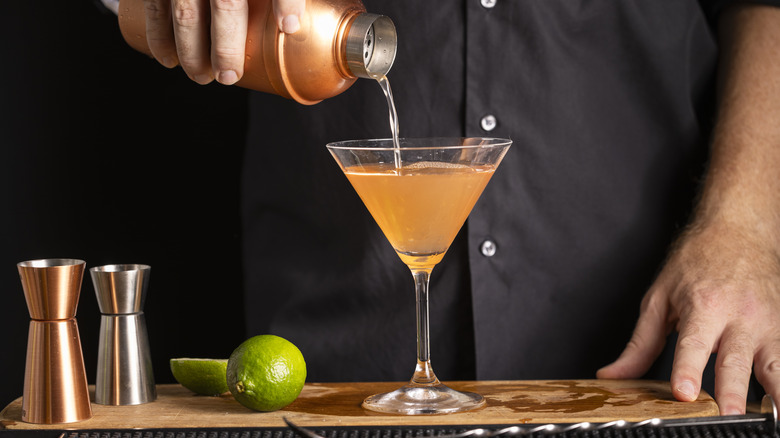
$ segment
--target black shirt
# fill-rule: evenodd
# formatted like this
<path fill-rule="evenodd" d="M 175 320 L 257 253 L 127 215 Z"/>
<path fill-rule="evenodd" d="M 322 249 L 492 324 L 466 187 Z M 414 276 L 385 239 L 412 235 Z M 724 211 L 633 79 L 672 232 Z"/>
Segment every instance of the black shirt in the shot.
<path fill-rule="evenodd" d="M 402 136 L 487 136 L 512 138 L 513 145 L 442 263 L 434 269 L 431 287 L 431 360 L 440 379 L 474 379 L 591 378 L 597 369 L 615 359 L 628 341 L 638 314 L 639 302 L 655 275 L 676 232 L 684 225 L 703 166 L 712 119 L 717 46 L 708 12 L 695 0 L 498 0 L 494 7 L 484 7 L 479 0 L 457 1 L 365 1 L 368 11 L 390 16 L 398 27 L 398 57 L 388 76 L 395 94 Z M 324 146 L 331 141 L 389 136 L 387 106 L 378 84 L 363 78 L 343 94 L 310 107 L 274 96 L 253 93 L 250 106 L 251 124 L 244 170 L 243 215 L 247 327 L 251 334 L 274 333 L 299 345 L 307 361 L 310 381 L 347 380 L 407 380 L 415 367 L 414 289 L 409 269 L 401 262 Z"/>

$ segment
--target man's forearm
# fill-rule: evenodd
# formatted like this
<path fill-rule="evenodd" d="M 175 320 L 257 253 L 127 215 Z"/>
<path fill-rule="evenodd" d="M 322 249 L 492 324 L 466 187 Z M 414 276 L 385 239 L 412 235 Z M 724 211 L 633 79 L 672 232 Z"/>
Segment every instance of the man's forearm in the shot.
<path fill-rule="evenodd" d="M 741 5 L 732 7 L 723 12 L 719 30 L 722 49 L 719 73 L 719 108 L 716 128 L 713 137 L 710 163 L 694 225 L 708 225 L 715 222 L 749 230 L 755 237 L 772 243 L 776 248 L 780 248 L 780 8 L 754 5 Z"/>

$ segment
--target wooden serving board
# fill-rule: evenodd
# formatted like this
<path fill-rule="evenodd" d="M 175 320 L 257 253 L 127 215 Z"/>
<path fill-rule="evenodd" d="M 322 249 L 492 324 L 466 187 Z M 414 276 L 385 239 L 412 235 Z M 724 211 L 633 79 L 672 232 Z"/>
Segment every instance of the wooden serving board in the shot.
<path fill-rule="evenodd" d="M 308 383 L 296 401 L 282 410 L 264 413 L 251 411 L 238 403 L 229 394 L 218 397 L 199 396 L 178 385 L 158 385 L 158 399 L 152 403 L 130 406 L 108 406 L 93 404 L 93 418 L 81 422 L 53 425 L 28 424 L 21 421 L 21 397 L 0 412 L 0 429 L 86 429 L 169 428 L 285 427 L 283 416 L 298 425 L 311 427 L 334 426 L 486 425 L 540 423 L 605 422 L 615 420 L 639 421 L 650 418 L 680 418 L 718 415 L 717 405 L 709 395 L 702 393 L 695 402 L 677 402 L 671 394 L 668 382 L 633 380 L 555 380 L 551 381 L 503 381 L 447 382 L 453 389 L 481 393 L 488 403 L 485 407 L 471 412 L 428 416 L 410 416 L 379 414 L 361 409 L 361 400 L 372 394 L 396 389 L 403 384 L 396 382 L 366 383 Z"/>

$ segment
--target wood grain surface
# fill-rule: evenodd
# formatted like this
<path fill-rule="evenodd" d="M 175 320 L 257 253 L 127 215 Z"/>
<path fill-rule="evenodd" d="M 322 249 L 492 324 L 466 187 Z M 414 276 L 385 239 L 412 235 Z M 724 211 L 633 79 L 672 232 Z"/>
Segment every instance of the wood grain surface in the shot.
<path fill-rule="evenodd" d="M 447 382 L 454 389 L 481 393 L 488 403 L 485 407 L 471 412 L 428 416 L 408 416 L 379 414 L 364 410 L 360 405 L 364 398 L 375 393 L 390 391 L 403 384 L 396 382 L 324 383 L 308 383 L 294 403 L 279 411 L 265 413 L 252 411 L 239 404 L 229 394 L 218 397 L 199 396 L 178 385 L 158 385 L 158 397 L 155 402 L 131 406 L 108 406 L 93 404 L 93 418 L 81 422 L 52 425 L 29 424 L 21 421 L 21 397 L 8 405 L 0 414 L 0 429 L 90 429 L 167 428 L 284 427 L 283 417 L 297 424 L 310 427 L 329 426 L 467 425 L 496 425 L 538 423 L 603 422 L 615 420 L 639 421 L 650 418 L 678 418 L 719 415 L 717 405 L 708 394 L 702 393 L 696 402 L 677 402 L 671 394 L 668 382 L 633 380 L 555 380 L 551 381 L 503 381 Z"/>

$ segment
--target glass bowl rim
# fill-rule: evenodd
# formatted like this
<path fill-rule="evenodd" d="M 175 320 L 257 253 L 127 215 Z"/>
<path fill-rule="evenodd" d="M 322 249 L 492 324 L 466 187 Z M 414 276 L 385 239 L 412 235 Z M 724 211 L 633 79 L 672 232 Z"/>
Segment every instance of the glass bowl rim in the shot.
<path fill-rule="evenodd" d="M 442 150 L 455 149 L 490 148 L 509 146 L 512 144 L 512 140 L 507 138 L 486 137 L 402 137 L 398 139 L 400 144 L 405 140 L 426 140 L 430 141 L 435 140 L 443 143 L 452 142 L 462 142 L 465 140 L 478 140 L 489 143 L 485 144 L 481 143 L 475 144 L 455 144 L 447 146 L 400 146 L 400 150 L 408 151 L 413 150 L 427 150 L 438 149 Z M 327 143 L 326 146 L 329 150 L 362 150 L 385 151 L 394 151 L 393 138 L 376 138 L 374 139 L 367 139 L 345 140 Z M 364 144 L 372 142 L 389 142 L 389 146 L 368 146 Z"/>

